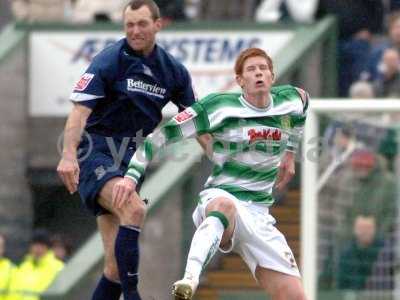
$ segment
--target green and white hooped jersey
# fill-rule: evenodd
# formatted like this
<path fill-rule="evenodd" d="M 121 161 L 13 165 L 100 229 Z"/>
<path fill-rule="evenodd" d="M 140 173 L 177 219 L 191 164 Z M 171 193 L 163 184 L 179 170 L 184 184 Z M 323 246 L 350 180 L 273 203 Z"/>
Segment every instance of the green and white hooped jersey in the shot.
<path fill-rule="evenodd" d="M 278 168 L 284 151 L 296 151 L 301 137 L 308 106 L 308 94 L 302 90 L 289 85 L 272 87 L 270 94 L 270 105 L 266 108 L 258 108 L 248 103 L 240 93 L 221 93 L 211 94 L 180 113 L 145 139 L 144 144 L 138 148 L 131 160 L 126 175 L 136 181 L 143 175 L 148 164 L 161 147 L 186 138 L 207 133 L 213 136 L 212 159 L 215 165 L 212 173 L 205 184 L 206 188 L 220 188 L 232 194 L 240 200 L 257 202 L 271 205 L 274 201 L 272 197 L 272 189 L 278 173 Z"/>

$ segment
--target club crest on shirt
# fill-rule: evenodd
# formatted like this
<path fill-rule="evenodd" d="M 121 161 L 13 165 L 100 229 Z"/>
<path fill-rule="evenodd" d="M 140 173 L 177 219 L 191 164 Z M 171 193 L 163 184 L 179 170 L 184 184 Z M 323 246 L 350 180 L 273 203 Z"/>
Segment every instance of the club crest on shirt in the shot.
<path fill-rule="evenodd" d="M 86 73 L 82 75 L 80 79 L 76 84 L 74 88 L 74 90 L 79 91 L 84 91 L 91 81 L 94 78 L 95 74 L 90 73 Z"/>
<path fill-rule="evenodd" d="M 194 118 L 197 114 L 193 109 L 189 107 L 174 117 L 174 119 L 177 124 L 181 124 L 190 119 Z"/>
<path fill-rule="evenodd" d="M 94 171 L 95 174 L 97 178 L 97 180 L 103 179 L 102 178 L 106 175 L 107 171 L 105 169 L 103 165 L 101 165 L 97 167 Z"/>
<path fill-rule="evenodd" d="M 286 130 L 291 128 L 291 121 L 290 116 L 282 116 L 281 119 L 281 125 L 282 129 Z"/>
<path fill-rule="evenodd" d="M 148 66 L 143 64 L 143 73 L 151 77 L 153 77 L 153 74 L 151 70 Z"/>

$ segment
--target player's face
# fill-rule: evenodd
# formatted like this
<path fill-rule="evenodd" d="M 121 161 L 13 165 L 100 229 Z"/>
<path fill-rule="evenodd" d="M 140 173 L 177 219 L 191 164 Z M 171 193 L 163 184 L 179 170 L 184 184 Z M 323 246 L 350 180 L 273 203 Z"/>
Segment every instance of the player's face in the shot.
<path fill-rule="evenodd" d="M 124 15 L 124 28 L 126 36 L 128 43 L 133 50 L 143 53 L 145 55 L 149 54 L 153 49 L 155 42 L 155 38 L 156 34 L 161 28 L 161 19 L 154 20 L 152 16 L 151 12 L 147 6 L 143 6 L 138 9 L 133 10 L 129 7 L 125 10 Z"/>
<path fill-rule="evenodd" d="M 274 75 L 270 69 L 266 59 L 261 56 L 255 56 L 247 59 L 244 63 L 243 67 L 242 74 L 237 76 L 237 80 L 238 84 L 243 88 L 244 93 L 251 95 L 264 94 L 268 94 L 272 85 L 274 81 Z"/>

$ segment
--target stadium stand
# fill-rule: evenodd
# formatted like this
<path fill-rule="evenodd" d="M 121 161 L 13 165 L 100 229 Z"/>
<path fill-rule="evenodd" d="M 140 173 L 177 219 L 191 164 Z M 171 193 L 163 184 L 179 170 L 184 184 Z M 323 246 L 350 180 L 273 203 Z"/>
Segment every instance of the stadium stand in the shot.
<path fill-rule="evenodd" d="M 61 21 L 66 19 L 67 13 L 68 8 L 70 8 L 71 4 L 70 0 L 31 0 L 27 1 L 21 0 L 12 0 L 11 5 L 12 11 L 16 19 L 21 21 L 36 22 L 42 22 Z"/>
<path fill-rule="evenodd" d="M 79 23 L 89 23 L 97 21 L 103 21 L 122 22 L 122 16 L 121 12 L 128 1 L 124 0 L 117 0 L 113 1 L 101 0 L 77 0 L 73 7 L 72 14 L 72 21 Z"/>

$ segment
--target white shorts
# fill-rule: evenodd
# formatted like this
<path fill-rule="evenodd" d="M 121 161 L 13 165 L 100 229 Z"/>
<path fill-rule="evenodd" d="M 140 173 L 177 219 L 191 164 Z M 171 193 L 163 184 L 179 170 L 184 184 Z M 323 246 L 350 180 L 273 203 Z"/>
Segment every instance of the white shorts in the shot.
<path fill-rule="evenodd" d="M 274 225 L 276 221 L 269 213 L 269 209 L 266 205 L 242 201 L 239 200 L 231 194 L 223 190 L 214 188 L 203 190 L 199 195 L 200 201 L 193 214 L 193 220 L 196 228 L 202 223 L 205 217 L 206 206 L 214 199 L 218 197 L 230 198 L 235 204 L 237 211 L 236 222 L 230 249 L 226 251 L 219 249 L 224 253 L 232 251 L 238 253 L 246 263 L 254 276 L 257 265 L 267 269 L 278 271 L 292 276 L 301 277 L 292 252 L 286 241 L 284 236 Z"/>

